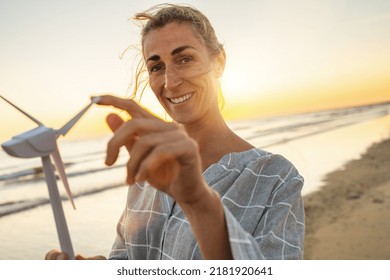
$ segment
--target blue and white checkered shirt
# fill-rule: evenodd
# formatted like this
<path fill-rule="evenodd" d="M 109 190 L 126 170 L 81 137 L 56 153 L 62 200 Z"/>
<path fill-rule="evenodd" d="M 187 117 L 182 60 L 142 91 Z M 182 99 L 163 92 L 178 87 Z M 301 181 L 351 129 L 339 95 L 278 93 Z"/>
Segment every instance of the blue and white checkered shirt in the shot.
<path fill-rule="evenodd" d="M 266 152 L 260 149 L 255 148 L 244 152 L 227 154 L 219 162 L 212 165 L 203 173 L 204 177 L 209 186 L 219 193 L 223 202 L 230 244 L 234 259 L 303 259 L 304 225 L 304 209 L 301 194 L 303 179 L 292 164 L 282 156 Z M 197 242 L 191 230 L 191 226 L 181 210 L 171 197 L 147 184 L 130 185 L 126 207 L 117 226 L 117 236 L 110 254 L 110 259 L 203 259 Z"/>

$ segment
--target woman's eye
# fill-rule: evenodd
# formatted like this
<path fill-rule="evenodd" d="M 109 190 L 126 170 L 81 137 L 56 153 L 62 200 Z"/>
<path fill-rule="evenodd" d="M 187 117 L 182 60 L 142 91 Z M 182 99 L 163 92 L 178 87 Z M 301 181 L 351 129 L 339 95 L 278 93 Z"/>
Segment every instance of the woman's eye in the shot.
<path fill-rule="evenodd" d="M 159 72 L 159 71 L 163 69 L 163 65 L 159 64 L 155 65 L 150 68 L 150 72 L 153 73 Z"/>
<path fill-rule="evenodd" d="M 186 64 L 192 60 L 192 58 L 190 57 L 184 57 L 180 59 L 180 64 L 184 64 L 182 65 Z"/>

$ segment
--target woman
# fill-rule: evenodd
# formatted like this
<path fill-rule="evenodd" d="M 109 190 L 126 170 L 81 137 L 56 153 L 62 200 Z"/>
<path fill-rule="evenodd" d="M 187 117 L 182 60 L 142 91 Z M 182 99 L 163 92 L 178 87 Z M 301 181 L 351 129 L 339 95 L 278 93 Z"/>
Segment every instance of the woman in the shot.
<path fill-rule="evenodd" d="M 126 122 L 114 114 L 108 116 L 107 122 L 115 134 L 108 143 L 106 165 L 115 164 L 121 146 L 126 146 L 130 156 L 127 166 L 127 182 L 129 186 L 127 204 L 117 227 L 117 236 L 110 255 L 111 259 L 298 259 L 303 257 L 304 218 L 301 190 L 304 181 L 292 164 L 282 157 L 256 148 L 235 134 L 226 124 L 221 115 L 218 104 L 219 80 L 223 73 L 225 64 L 225 52 L 207 18 L 200 12 L 190 7 L 174 5 L 164 5 L 136 15 L 135 19 L 145 22 L 142 32 L 142 53 L 149 76 L 149 85 L 159 101 L 175 122 L 165 122 L 155 117 L 133 101 L 107 95 L 101 97 L 100 105 L 110 105 L 127 111 L 132 118 Z"/>

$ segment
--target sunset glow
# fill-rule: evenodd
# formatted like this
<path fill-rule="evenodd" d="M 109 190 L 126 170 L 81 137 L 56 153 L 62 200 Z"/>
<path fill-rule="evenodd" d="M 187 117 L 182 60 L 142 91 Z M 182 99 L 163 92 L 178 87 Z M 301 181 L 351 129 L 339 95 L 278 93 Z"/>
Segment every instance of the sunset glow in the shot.
<path fill-rule="evenodd" d="M 262 117 L 376 103 L 390 100 L 390 1 L 305 1 L 230 1 L 227 7 L 225 1 L 186 1 L 202 11 L 208 16 L 227 52 L 227 63 L 224 76 L 221 82 L 226 103 L 223 113 L 227 119 Z M 139 43 L 139 30 L 128 18 L 160 1 L 51 1 L 3 0 L 0 4 L 0 94 L 8 98 L 49 126 L 59 127 L 88 102 L 91 95 L 110 92 L 120 96 L 129 96 L 126 92 L 131 78 L 132 57 L 118 58 L 128 46 Z M 5 103 L 0 101 L 0 139 L 6 139 L 17 133 L 33 128 L 34 124 Z M 109 132 L 103 120 L 109 109 L 93 108 L 71 134 L 75 137 L 101 135 Z M 149 93 L 142 100 L 143 105 L 158 113 L 163 114 L 153 95 Z"/>

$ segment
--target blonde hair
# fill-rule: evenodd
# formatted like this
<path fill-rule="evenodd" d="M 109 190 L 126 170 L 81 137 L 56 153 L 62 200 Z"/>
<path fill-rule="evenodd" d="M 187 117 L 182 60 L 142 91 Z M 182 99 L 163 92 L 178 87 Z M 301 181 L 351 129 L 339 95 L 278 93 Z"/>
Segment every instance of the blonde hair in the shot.
<path fill-rule="evenodd" d="M 191 25 L 196 34 L 200 36 L 204 42 L 209 52 L 216 55 L 220 53 L 223 49 L 223 45 L 218 40 L 214 29 L 208 19 L 204 14 L 192 7 L 188 6 L 169 4 L 161 4 L 156 6 L 155 6 L 144 12 L 139 13 L 135 15 L 134 19 L 141 22 L 146 21 L 148 22 L 143 27 L 141 33 L 143 44 L 144 37 L 151 31 L 163 27 L 167 24 L 175 22 L 176 23 L 187 23 Z"/>

